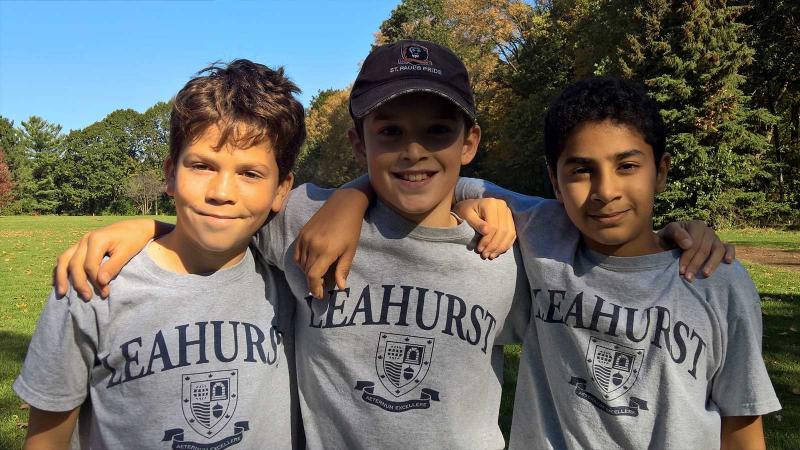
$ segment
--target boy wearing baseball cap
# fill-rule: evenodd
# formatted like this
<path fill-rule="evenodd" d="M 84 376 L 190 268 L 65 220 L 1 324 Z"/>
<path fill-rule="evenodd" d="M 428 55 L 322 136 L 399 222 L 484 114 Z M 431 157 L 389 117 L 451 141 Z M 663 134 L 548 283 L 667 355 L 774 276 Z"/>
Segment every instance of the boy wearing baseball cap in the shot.
<path fill-rule="evenodd" d="M 333 192 L 305 184 L 291 193 L 285 212 L 260 231 L 256 237 L 268 260 L 285 270 L 291 289 L 303 302 L 296 311 L 297 373 L 307 445 L 311 448 L 446 448 L 499 449 L 505 445 L 497 420 L 501 396 L 502 344 L 509 340 L 512 328 L 504 318 L 525 315 L 509 314 L 513 304 L 529 304 L 528 288 L 516 253 L 492 262 L 478 258 L 467 249 L 477 236 L 474 230 L 450 212 L 461 166 L 473 160 L 480 138 L 467 72 L 460 59 L 447 49 L 429 42 L 402 41 L 377 48 L 367 57 L 351 91 L 350 108 L 355 127 L 348 134 L 357 156 L 365 162 L 377 200 L 368 210 L 362 222 L 358 253 L 351 268 L 347 288 L 326 290 L 318 301 L 307 294 L 306 276 L 293 260 L 293 243 L 300 229 Z"/>

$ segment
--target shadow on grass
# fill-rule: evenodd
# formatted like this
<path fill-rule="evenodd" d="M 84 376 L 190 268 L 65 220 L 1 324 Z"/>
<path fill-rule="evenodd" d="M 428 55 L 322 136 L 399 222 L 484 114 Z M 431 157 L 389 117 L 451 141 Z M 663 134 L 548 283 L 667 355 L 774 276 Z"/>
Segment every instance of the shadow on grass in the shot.
<path fill-rule="evenodd" d="M 782 411 L 765 416 L 764 423 L 768 448 L 800 448 L 800 396 L 796 393 L 800 387 L 800 297 L 796 295 L 782 294 L 762 293 L 762 301 L 770 303 L 763 308 L 763 354 L 773 385 L 783 407 Z"/>
<path fill-rule="evenodd" d="M 0 331 L 0 448 L 5 449 L 21 448 L 22 443 L 26 430 L 18 427 L 19 423 L 27 423 L 28 417 L 28 410 L 20 410 L 21 401 L 13 391 L 11 385 L 17 376 L 23 362 L 30 339 L 30 335 L 4 331 Z"/>
<path fill-rule="evenodd" d="M 517 381 L 521 347 L 518 345 L 509 345 L 504 347 L 504 380 L 502 390 L 501 404 L 500 408 L 499 425 L 507 443 L 508 443 L 513 409 L 515 389 Z"/>

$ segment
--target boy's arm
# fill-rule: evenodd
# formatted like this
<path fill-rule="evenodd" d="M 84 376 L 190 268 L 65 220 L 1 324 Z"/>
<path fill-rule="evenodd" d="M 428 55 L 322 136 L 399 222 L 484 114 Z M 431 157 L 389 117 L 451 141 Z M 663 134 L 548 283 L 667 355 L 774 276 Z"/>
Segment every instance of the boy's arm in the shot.
<path fill-rule="evenodd" d="M 69 411 L 61 412 L 55 412 L 40 410 L 31 406 L 27 434 L 23 449 L 26 450 L 66 450 L 70 448 L 70 442 L 79 414 L 79 408 L 75 408 Z"/>
<path fill-rule="evenodd" d="M 453 211 L 482 236 L 474 251 L 480 254 L 482 259 L 494 259 L 509 250 L 516 240 L 516 230 L 511 209 L 504 200 L 491 198 L 473 199 L 460 201 L 454 205 Z"/>
<path fill-rule="evenodd" d="M 336 267 L 334 275 L 337 286 L 341 289 L 346 288 L 346 279 L 352 264 L 360 236 L 363 219 L 374 194 L 366 174 L 338 188 L 301 229 L 297 237 L 294 255 L 294 260 L 306 275 L 309 291 L 315 298 L 322 298 L 323 294 L 324 276 L 335 261 Z"/>
<path fill-rule="evenodd" d="M 721 450 L 761 450 L 766 449 L 763 431 L 763 425 L 761 416 L 730 416 L 728 417 L 722 417 L 721 428 Z"/>
<path fill-rule="evenodd" d="M 306 275 L 309 291 L 318 299 L 323 295 L 324 278 L 330 267 L 335 263 L 334 278 L 337 286 L 341 289 L 346 288 L 346 279 L 352 264 L 359 240 L 363 218 L 374 195 L 368 176 L 364 175 L 344 185 L 333 193 L 321 208 L 311 217 L 298 234 L 294 254 L 294 260 Z M 516 238 L 511 211 L 504 202 L 493 199 L 485 199 L 477 202 L 466 203 L 455 212 L 460 215 L 474 228 L 483 235 L 476 248 L 483 258 L 493 259 L 508 250 L 513 244 Z"/>
<path fill-rule="evenodd" d="M 92 286 L 96 289 L 101 297 L 107 298 L 109 293 L 108 283 L 115 278 L 130 259 L 141 251 L 151 239 L 161 236 L 171 231 L 174 225 L 147 219 L 135 219 L 118 222 L 85 234 L 78 243 L 73 245 L 59 256 L 53 274 L 53 285 L 58 298 L 65 296 L 72 280 L 72 286 L 82 299 L 88 301 L 92 296 Z M 110 258 L 104 262 L 102 261 L 107 254 Z"/>
<path fill-rule="evenodd" d="M 735 247 L 730 244 L 725 244 L 719 239 L 714 230 L 701 221 L 675 222 L 669 224 L 657 233 L 663 241 L 675 244 L 683 250 L 680 260 L 681 273 L 687 280 L 691 281 L 702 266 L 703 274 L 707 276 L 711 275 L 722 261 L 729 263 L 733 262 L 735 255 Z M 456 201 L 488 197 L 498 198 L 506 201 L 515 214 L 520 214 L 524 215 L 536 208 L 538 204 L 547 200 L 536 197 L 523 195 L 500 187 L 484 180 L 461 177 L 456 188 Z"/>

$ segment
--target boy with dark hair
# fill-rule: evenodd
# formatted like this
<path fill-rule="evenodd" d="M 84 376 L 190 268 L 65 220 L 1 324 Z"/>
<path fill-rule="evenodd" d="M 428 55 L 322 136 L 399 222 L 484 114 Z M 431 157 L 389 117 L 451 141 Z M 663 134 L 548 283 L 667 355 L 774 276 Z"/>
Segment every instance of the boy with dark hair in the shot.
<path fill-rule="evenodd" d="M 613 77 L 593 77 L 568 86 L 550 107 L 545 120 L 546 156 L 558 202 L 542 202 L 475 180 L 464 180 L 459 197 L 494 196 L 508 200 L 512 207 L 533 298 L 517 384 L 510 448 L 764 448 L 761 415 L 780 408 L 761 356 L 761 318 L 759 297 L 745 269 L 737 263 L 721 266 L 713 278 L 698 277 L 692 284 L 679 276 L 679 252 L 665 248 L 652 231 L 654 197 L 665 185 L 670 158 L 665 152 L 666 130 L 655 103 L 637 83 Z"/>
<path fill-rule="evenodd" d="M 270 214 L 280 211 L 293 182 L 290 170 L 305 135 L 303 106 L 292 95 L 300 91 L 282 73 L 246 60 L 235 60 L 227 66 L 212 66 L 202 71 L 177 94 L 172 111 L 170 153 L 164 164 L 168 195 L 174 195 L 178 221 L 171 232 L 152 242 L 131 260 L 115 281 L 108 301 L 82 302 L 72 288 L 64 300 L 51 295 L 41 316 L 20 375 L 13 386 L 17 394 L 32 406 L 25 448 L 68 448 L 82 403 L 87 402 L 79 427 L 82 448 L 224 448 L 241 443 L 248 448 L 291 448 L 296 439 L 291 352 L 293 301 L 287 300 L 279 273 L 257 262 L 247 244 Z"/>

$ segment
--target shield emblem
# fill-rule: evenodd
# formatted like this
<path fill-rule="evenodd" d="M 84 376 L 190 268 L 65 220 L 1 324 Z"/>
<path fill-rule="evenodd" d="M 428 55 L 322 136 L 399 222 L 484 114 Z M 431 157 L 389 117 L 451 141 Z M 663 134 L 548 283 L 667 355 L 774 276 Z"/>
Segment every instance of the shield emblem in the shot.
<path fill-rule="evenodd" d="M 185 418 L 193 430 L 207 438 L 212 437 L 221 431 L 230 420 L 236 408 L 238 397 L 238 369 L 182 375 L 182 407 Z"/>
<path fill-rule="evenodd" d="M 591 337 L 587 351 L 586 360 L 590 369 L 591 377 L 595 384 L 601 391 L 605 400 L 612 400 L 628 392 L 636 382 L 644 356 L 644 350 L 629 347 Z"/>
<path fill-rule="evenodd" d="M 380 333 L 376 356 L 376 368 L 382 384 L 393 396 L 398 397 L 404 395 L 417 387 L 427 374 L 430 366 L 435 339 L 387 333 Z"/>
<path fill-rule="evenodd" d="M 429 65 L 432 63 L 429 59 L 429 53 L 427 48 L 423 46 L 414 44 L 415 45 L 404 45 L 401 50 L 401 57 L 398 62 L 401 64 L 410 64 Z"/>

